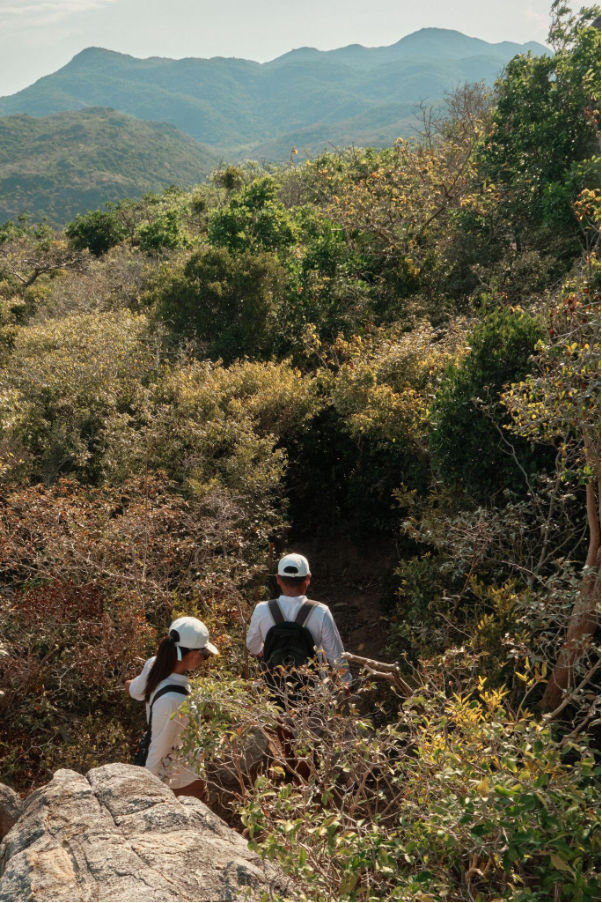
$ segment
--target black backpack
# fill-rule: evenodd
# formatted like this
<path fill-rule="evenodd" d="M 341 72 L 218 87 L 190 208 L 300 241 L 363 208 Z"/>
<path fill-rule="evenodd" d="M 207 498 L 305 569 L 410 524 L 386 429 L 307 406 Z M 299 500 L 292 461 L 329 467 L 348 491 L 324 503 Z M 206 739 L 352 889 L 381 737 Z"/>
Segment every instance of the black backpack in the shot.
<path fill-rule="evenodd" d="M 154 704 L 159 698 L 169 692 L 175 692 L 184 696 L 189 696 L 189 690 L 184 686 L 177 684 L 170 684 L 155 693 L 150 706 L 148 718 L 148 727 L 146 731 L 139 741 L 134 754 L 134 764 L 143 768 L 146 764 L 151 744 L 152 736 L 152 712 Z"/>
<path fill-rule="evenodd" d="M 306 624 L 316 604 L 315 602 L 307 601 L 303 604 L 294 621 L 286 621 L 277 600 L 270 600 L 268 604 L 274 624 L 269 630 L 264 641 L 264 649 L 263 662 L 268 674 L 274 675 L 278 673 L 282 675 L 285 668 L 288 673 L 307 665 L 314 659 L 316 651 L 314 639 Z"/>

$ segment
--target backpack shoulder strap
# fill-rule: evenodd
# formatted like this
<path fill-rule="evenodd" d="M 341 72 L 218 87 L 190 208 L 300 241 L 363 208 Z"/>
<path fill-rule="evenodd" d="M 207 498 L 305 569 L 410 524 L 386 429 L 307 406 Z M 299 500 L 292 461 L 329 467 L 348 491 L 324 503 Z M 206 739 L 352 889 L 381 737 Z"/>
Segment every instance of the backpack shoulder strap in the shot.
<path fill-rule="evenodd" d="M 149 723 L 152 718 L 152 709 L 156 701 L 161 697 L 169 692 L 174 692 L 184 696 L 188 696 L 190 692 L 186 687 L 178 684 L 171 684 L 162 688 L 156 692 L 150 704 L 149 717 Z"/>
<path fill-rule="evenodd" d="M 280 608 L 278 600 L 270 600 L 268 603 L 270 613 L 275 625 L 284 623 L 285 621 L 281 608 Z"/>
<path fill-rule="evenodd" d="M 294 622 L 301 626 L 305 626 L 314 608 L 316 607 L 317 603 L 310 600 L 307 600 L 302 606 L 297 615 Z"/>

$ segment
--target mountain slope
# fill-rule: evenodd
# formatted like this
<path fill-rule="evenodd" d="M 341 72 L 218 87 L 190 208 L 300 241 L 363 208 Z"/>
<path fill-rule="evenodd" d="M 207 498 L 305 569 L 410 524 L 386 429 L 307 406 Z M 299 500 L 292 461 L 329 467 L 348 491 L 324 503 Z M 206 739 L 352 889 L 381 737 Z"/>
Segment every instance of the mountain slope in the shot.
<path fill-rule="evenodd" d="M 380 132 L 372 134 L 370 125 L 380 107 L 384 115 L 391 105 L 415 103 L 424 98 L 436 103 L 446 91 L 467 80 L 493 82 L 507 61 L 517 53 L 532 51 L 545 54 L 547 48 L 537 44 L 490 43 L 445 29 L 423 29 L 388 47 L 370 48 L 355 45 L 330 51 L 300 48 L 265 64 L 245 60 L 220 58 L 171 60 L 160 58 L 139 59 L 94 47 L 81 52 L 66 66 L 13 96 L 0 98 L 0 116 L 21 113 L 37 116 L 95 106 L 110 107 L 140 119 L 167 121 L 199 141 L 235 154 L 237 149 L 280 145 L 285 136 L 307 130 L 319 134 L 323 126 L 324 141 L 346 139 L 348 122 L 353 121 L 367 141 L 377 143 Z"/>
<path fill-rule="evenodd" d="M 157 191 L 170 185 L 187 186 L 200 181 L 219 162 L 211 152 L 171 125 L 162 123 L 144 122 L 111 110 L 93 108 L 82 111 L 59 113 L 39 118 L 23 115 L 0 118 L 0 222 L 15 218 L 21 213 L 27 213 L 37 219 L 46 214 L 53 225 L 62 225 L 79 213 L 102 206 L 107 201 L 140 196 L 148 191 Z"/>

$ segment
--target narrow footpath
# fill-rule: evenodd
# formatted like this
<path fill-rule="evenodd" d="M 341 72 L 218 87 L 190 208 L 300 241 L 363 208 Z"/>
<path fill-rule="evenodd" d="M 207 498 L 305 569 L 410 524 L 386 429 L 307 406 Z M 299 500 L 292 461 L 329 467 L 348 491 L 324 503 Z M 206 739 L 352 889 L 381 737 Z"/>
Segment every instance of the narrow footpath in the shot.
<path fill-rule="evenodd" d="M 391 660 L 387 652 L 389 632 L 389 620 L 383 609 L 383 602 L 390 589 L 390 576 L 397 560 L 394 542 L 380 539 L 359 544 L 346 537 L 334 538 L 327 541 L 296 537 L 290 539 L 287 545 L 289 549 L 304 554 L 309 560 L 313 575 L 309 593 L 309 597 L 328 604 L 332 611 L 339 629 L 346 650 L 352 653 L 385 661 Z"/>

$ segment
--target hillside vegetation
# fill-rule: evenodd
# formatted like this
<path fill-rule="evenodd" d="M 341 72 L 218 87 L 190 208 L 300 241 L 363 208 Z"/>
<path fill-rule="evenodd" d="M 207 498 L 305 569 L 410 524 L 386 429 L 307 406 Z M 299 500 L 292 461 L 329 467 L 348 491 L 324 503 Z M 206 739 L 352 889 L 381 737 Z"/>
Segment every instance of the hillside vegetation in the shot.
<path fill-rule="evenodd" d="M 329 52 L 304 47 L 264 64 L 238 59 L 140 59 L 99 48 L 85 49 L 62 69 L 14 95 L 0 99 L 0 115 L 23 113 L 36 117 L 93 106 L 110 107 L 141 119 L 169 122 L 197 140 L 225 151 L 229 158 L 240 154 L 282 161 L 289 158 L 293 144 L 312 153 L 321 152 L 331 142 L 341 146 L 350 142 L 381 145 L 392 144 L 398 136 L 408 137 L 416 123 L 415 104 L 426 98 L 431 104 L 443 98 L 445 92 L 465 82 L 483 81 L 491 85 L 505 64 L 518 52 L 545 52 L 545 47 L 533 43 L 524 46 L 507 42 L 492 44 L 444 29 L 424 29 L 388 47 L 368 48 L 354 45 Z"/>
<path fill-rule="evenodd" d="M 221 651 L 217 665 L 194 679 L 185 748 L 198 775 L 233 774 L 232 817 L 255 849 L 290 875 L 300 900 L 591 901 L 600 899 L 599 645 L 600 551 L 600 124 L 600 9 L 592 6 L 575 15 L 554 3 L 549 56 L 517 55 L 491 92 L 467 83 L 448 98 L 444 117 L 426 117 L 421 141 L 321 155 L 302 164 L 219 166 L 205 184 L 120 201 L 75 218 L 62 232 L 17 221 L 0 228 L 0 646 L 0 780 L 27 791 L 63 766 L 82 772 L 102 763 L 129 759 L 143 715 L 121 686 L 181 613 L 202 617 Z M 382 665 L 356 674 L 357 697 L 344 704 L 329 682 L 316 682 L 295 708 L 295 747 L 306 776 L 290 783 L 277 760 L 249 780 L 242 751 L 248 734 L 274 733 L 275 711 L 243 652 L 244 629 L 256 600 L 271 597 L 275 555 L 300 547 L 291 537 L 310 537 L 329 557 L 345 545 L 396 550 L 383 609 L 372 611 Z M 353 558 L 340 563 L 341 592 L 355 580 Z M 336 607 L 342 635 L 349 636 L 346 608 Z"/>
<path fill-rule="evenodd" d="M 63 225 L 79 214 L 124 197 L 138 198 L 147 192 L 157 192 L 175 183 L 183 188 L 201 181 L 217 163 L 217 156 L 169 124 L 140 121 L 111 110 L 92 108 L 37 118 L 25 114 L 0 118 L 0 223 L 24 214 L 36 220 L 45 216 L 52 225 Z"/>

